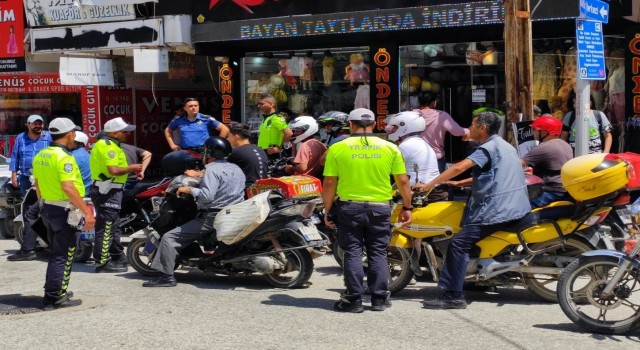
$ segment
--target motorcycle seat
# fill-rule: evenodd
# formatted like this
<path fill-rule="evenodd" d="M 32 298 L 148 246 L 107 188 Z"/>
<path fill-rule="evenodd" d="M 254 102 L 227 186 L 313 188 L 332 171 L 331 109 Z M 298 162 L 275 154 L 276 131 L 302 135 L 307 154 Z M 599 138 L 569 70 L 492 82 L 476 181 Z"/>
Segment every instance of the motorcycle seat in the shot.
<path fill-rule="evenodd" d="M 536 225 L 542 222 L 551 220 L 555 221 L 561 218 L 570 218 L 574 216 L 578 205 L 572 204 L 570 205 L 566 205 L 544 208 L 531 212 L 513 224 L 500 230 L 515 233 L 523 230 L 531 226 Z"/>

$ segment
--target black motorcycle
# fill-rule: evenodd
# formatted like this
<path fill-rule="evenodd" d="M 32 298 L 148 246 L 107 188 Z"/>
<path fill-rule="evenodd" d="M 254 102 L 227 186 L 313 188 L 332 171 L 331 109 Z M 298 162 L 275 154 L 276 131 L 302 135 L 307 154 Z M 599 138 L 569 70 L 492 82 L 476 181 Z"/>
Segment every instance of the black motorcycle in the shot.
<path fill-rule="evenodd" d="M 13 186 L 10 179 L 3 176 L 0 180 L 2 182 L 0 186 L 0 236 L 6 238 L 15 238 L 14 218 L 19 214 L 20 204 L 22 201 L 22 196 L 19 189 Z"/>
<path fill-rule="evenodd" d="M 182 250 L 179 254 L 176 265 L 195 267 L 203 271 L 232 276 L 239 275 L 263 274 L 270 285 L 280 288 L 293 288 L 305 286 L 313 272 L 313 261 L 308 248 L 323 247 L 326 243 L 309 218 L 313 213 L 316 204 L 298 199 L 285 199 L 277 193 L 269 192 L 269 212 L 265 221 L 238 242 L 228 245 L 217 240 L 214 231 Z M 152 277 L 159 276 L 160 272 L 150 268 L 156 253 L 156 249 L 166 232 L 195 218 L 197 211 L 192 197 L 176 197 L 169 187 L 167 196 L 161 206 L 159 215 L 149 227 L 133 235 L 127 251 L 128 260 L 133 268 L 143 275 Z"/>
<path fill-rule="evenodd" d="M 171 178 L 165 178 L 159 181 L 147 183 L 138 187 L 133 191 L 125 191 L 123 198 L 120 214 L 120 228 L 123 236 L 129 235 L 137 231 L 146 227 L 157 214 L 157 209 L 154 209 L 154 202 L 169 185 Z M 73 261 L 83 263 L 92 258 L 94 237 L 94 230 L 87 232 L 79 232 L 76 238 L 77 244 Z M 38 200 L 35 188 L 31 188 L 26 194 L 22 202 L 18 207 L 18 214 L 15 220 L 15 239 L 22 245 L 24 232 L 24 222 L 23 218 L 27 208 Z M 32 225 L 38 236 L 36 244 L 36 249 L 45 249 L 49 247 L 50 240 L 46 229 L 40 218 Z"/>

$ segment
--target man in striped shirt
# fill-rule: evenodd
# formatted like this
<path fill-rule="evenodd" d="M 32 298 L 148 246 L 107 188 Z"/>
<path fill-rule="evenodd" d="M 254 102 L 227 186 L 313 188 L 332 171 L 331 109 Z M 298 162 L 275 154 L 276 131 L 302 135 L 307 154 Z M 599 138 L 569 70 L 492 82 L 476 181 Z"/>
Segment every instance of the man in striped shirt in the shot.
<path fill-rule="evenodd" d="M 17 188 L 19 187 L 23 196 L 31 186 L 29 178 L 31 174 L 33 158 L 41 150 L 49 146 L 51 139 L 50 133 L 44 130 L 44 121 L 42 117 L 38 115 L 30 115 L 27 120 L 27 126 L 28 130 L 18 135 L 15 142 L 11 157 L 10 168 L 9 168 L 12 173 L 12 185 Z"/>

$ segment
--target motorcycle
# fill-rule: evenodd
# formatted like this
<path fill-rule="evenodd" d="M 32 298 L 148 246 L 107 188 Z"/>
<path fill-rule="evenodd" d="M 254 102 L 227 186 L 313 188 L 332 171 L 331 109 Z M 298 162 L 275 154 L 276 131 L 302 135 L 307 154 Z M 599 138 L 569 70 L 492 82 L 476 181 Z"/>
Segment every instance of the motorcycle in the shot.
<path fill-rule="evenodd" d="M 502 286 L 506 287 L 525 286 L 530 292 L 546 301 L 557 302 L 556 284 L 562 270 L 583 253 L 612 245 L 602 240 L 607 236 L 599 229 L 588 229 L 599 227 L 612 208 L 605 205 L 615 198 L 627 180 L 626 162 L 605 164 L 612 168 L 615 178 L 600 182 L 598 177 L 603 175 L 593 166 L 594 172 L 584 175 L 591 182 L 598 186 L 579 186 L 572 183 L 565 187 L 578 203 L 562 201 L 553 203 L 546 207 L 536 209 L 513 226 L 496 232 L 477 243 L 470 253 L 465 283 L 487 287 Z M 429 193 L 417 193 L 413 199 L 414 205 L 413 222 L 404 228 L 397 221 L 402 206 L 394 202 L 391 218 L 393 227 L 391 241 L 388 250 L 388 261 L 390 274 L 389 289 L 392 293 L 397 293 L 404 289 L 415 275 L 422 275 L 422 266 L 427 268 L 434 281 L 438 283 L 446 251 L 451 239 L 461 230 L 461 223 L 466 203 L 461 201 L 429 202 L 426 198 Z M 577 192 L 577 187 L 581 191 L 599 192 L 597 196 L 589 197 Z M 427 203 L 422 207 L 417 207 L 417 202 Z"/>
<path fill-rule="evenodd" d="M 179 254 L 176 264 L 176 268 L 180 265 L 198 268 L 203 271 L 233 276 L 237 275 L 259 273 L 264 275 L 266 279 L 272 286 L 280 288 L 295 288 L 304 286 L 311 277 L 313 270 L 313 260 L 307 248 L 320 247 L 326 243 L 309 219 L 316 203 L 295 198 L 287 199 L 275 192 L 268 191 L 268 213 L 266 219 L 255 228 L 245 237 L 234 243 L 226 244 L 217 240 L 214 231 L 182 250 Z M 143 276 L 157 277 L 160 273 L 150 267 L 156 253 L 156 249 L 166 232 L 193 219 L 197 212 L 193 199 L 188 196 L 178 197 L 173 194 L 183 183 L 184 178 L 176 178 L 167 191 L 168 195 L 161 205 L 158 217 L 146 228 L 132 235 L 127 254 L 130 265 Z"/>
<path fill-rule="evenodd" d="M 22 201 L 22 196 L 19 189 L 12 185 L 10 178 L 2 177 L 0 180 L 2 184 L 0 186 L 0 236 L 7 238 L 15 238 L 15 229 L 13 221 L 18 214 L 20 204 Z"/>
<path fill-rule="evenodd" d="M 567 267 L 562 274 L 558 282 L 557 296 L 561 309 L 570 320 L 582 328 L 590 332 L 606 334 L 623 334 L 640 328 L 640 272 L 640 247 L 639 236 L 629 241 L 627 252 L 612 250 L 598 250 L 585 253 Z M 640 229 L 634 216 L 633 223 L 636 229 Z"/>
<path fill-rule="evenodd" d="M 147 226 L 157 214 L 157 204 L 153 204 L 165 189 L 169 186 L 171 178 L 164 178 L 160 181 L 146 184 L 137 188 L 136 192 L 125 193 L 122 203 L 122 208 L 120 212 L 120 228 L 123 236 L 131 234 Z M 74 261 L 82 263 L 87 262 L 92 256 L 95 233 L 93 230 L 85 232 L 78 232 L 76 239 L 76 249 L 74 255 Z M 31 187 L 27 192 L 23 200 L 19 206 L 18 214 L 14 220 L 16 226 L 15 233 L 15 238 L 21 245 L 23 240 L 24 230 L 24 215 L 28 207 L 38 200 L 35 188 Z M 33 225 L 33 227 L 38 236 L 36 246 L 37 249 L 45 249 L 49 247 L 50 239 L 40 217 Z"/>

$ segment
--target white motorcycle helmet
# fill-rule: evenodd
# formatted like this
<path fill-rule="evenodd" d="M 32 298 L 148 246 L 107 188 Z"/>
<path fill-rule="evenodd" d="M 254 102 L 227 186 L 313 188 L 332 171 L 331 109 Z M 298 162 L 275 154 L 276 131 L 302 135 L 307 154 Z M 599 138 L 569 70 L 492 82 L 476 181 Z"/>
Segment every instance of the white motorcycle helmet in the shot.
<path fill-rule="evenodd" d="M 292 136 L 291 142 L 297 144 L 305 140 L 318 132 L 319 126 L 317 122 L 313 117 L 309 116 L 299 116 L 289 123 L 289 128 L 293 131 L 302 131 L 302 134 Z"/>
<path fill-rule="evenodd" d="M 386 125 L 385 128 L 385 132 L 387 132 L 389 140 L 394 142 L 407 135 L 418 134 L 424 131 L 426 127 L 426 122 L 419 112 L 409 111 L 405 111 L 388 117 L 385 121 Z"/>

